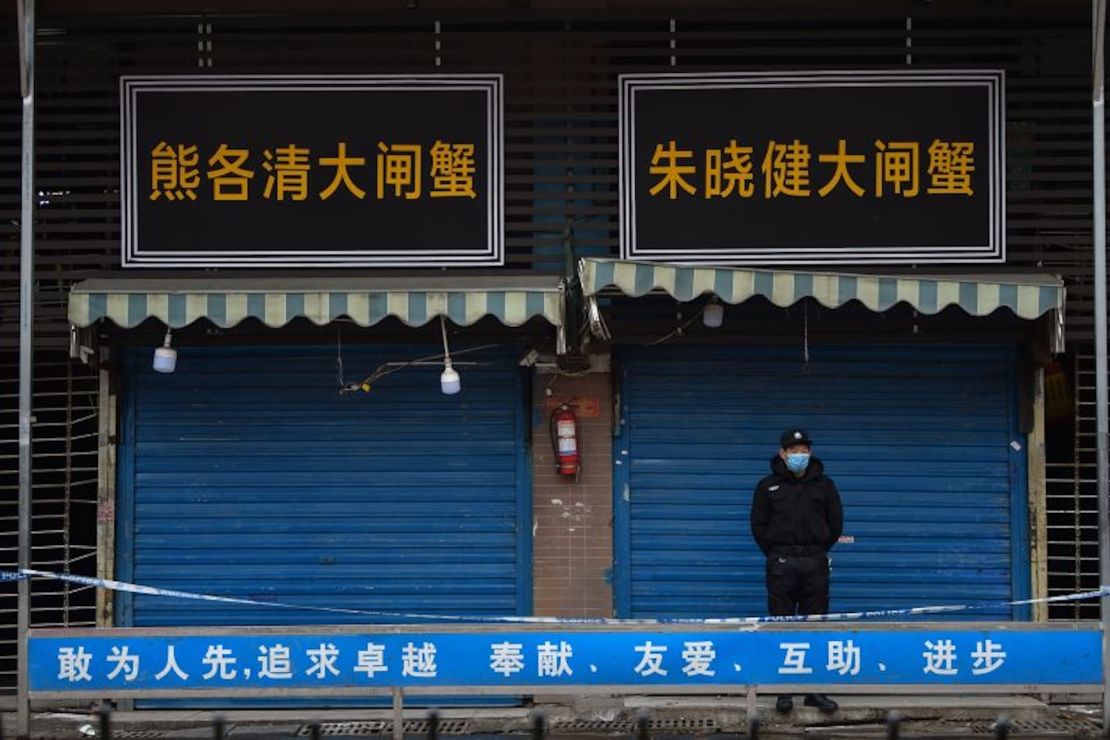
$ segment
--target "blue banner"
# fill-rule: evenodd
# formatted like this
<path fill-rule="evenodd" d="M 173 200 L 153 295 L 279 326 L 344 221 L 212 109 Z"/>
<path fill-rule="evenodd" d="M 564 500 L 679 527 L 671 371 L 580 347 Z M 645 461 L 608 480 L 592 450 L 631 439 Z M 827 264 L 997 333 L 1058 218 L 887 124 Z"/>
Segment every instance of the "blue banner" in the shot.
<path fill-rule="evenodd" d="M 923 626 L 857 630 L 719 630 L 689 631 L 549 630 L 365 632 L 259 633 L 229 630 L 225 635 L 154 634 L 121 630 L 98 635 L 83 631 L 30 637 L 30 679 L 33 692 L 61 692 L 220 689 L 304 689 L 378 687 L 453 686 L 819 684 L 1092 684 L 1101 682 L 1099 633 L 1095 630 L 935 628 Z"/>

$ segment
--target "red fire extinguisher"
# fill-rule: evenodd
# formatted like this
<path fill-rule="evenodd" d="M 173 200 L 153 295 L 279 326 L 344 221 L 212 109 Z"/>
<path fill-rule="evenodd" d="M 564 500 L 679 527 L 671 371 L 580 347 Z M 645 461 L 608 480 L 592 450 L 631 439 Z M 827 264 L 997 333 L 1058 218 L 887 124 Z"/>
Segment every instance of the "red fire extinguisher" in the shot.
<path fill-rule="evenodd" d="M 553 411 L 550 418 L 550 428 L 557 469 L 561 475 L 570 476 L 576 476 L 580 470 L 577 421 L 576 415 L 569 405 L 563 404 Z"/>

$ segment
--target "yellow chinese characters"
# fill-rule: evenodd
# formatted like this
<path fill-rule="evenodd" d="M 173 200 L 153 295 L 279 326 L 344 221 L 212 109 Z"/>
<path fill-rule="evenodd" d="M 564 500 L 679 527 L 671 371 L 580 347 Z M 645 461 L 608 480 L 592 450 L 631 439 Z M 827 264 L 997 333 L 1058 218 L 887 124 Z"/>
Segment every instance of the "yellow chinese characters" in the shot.
<path fill-rule="evenodd" d="M 433 198 L 454 197 L 477 198 L 474 188 L 475 161 L 474 157 L 475 149 L 473 144 L 453 144 L 437 140 L 430 150 L 432 186 L 429 196 Z"/>
<path fill-rule="evenodd" d="M 858 197 L 864 196 L 865 191 L 852 178 L 848 169 L 848 164 L 861 164 L 867 158 L 863 155 L 852 155 L 846 153 L 846 139 L 838 139 L 838 148 L 836 154 L 820 154 L 818 160 L 822 163 L 831 163 L 835 165 L 835 169 L 831 178 L 826 184 L 817 191 L 821 197 L 827 196 L 841 181 Z"/>
<path fill-rule="evenodd" d="M 705 148 L 703 152 L 682 148 L 675 138 L 656 144 L 647 169 L 651 177 L 647 187 L 650 196 L 665 197 L 671 200 L 699 194 L 695 184 L 701 174 L 703 199 L 752 198 L 760 189 L 763 199 L 821 197 L 834 196 L 838 190 L 853 198 L 898 196 L 913 199 L 923 192 L 929 195 L 974 196 L 974 142 L 934 140 L 927 147 L 918 141 L 873 140 L 873 148 L 852 146 L 846 138 L 837 138 L 831 151 L 815 150 L 809 144 L 798 139 L 784 141 L 770 140 L 764 145 L 730 139 L 726 146 Z M 762 153 L 760 168 L 761 186 L 757 189 L 752 157 L 757 149 Z M 705 158 L 702 172 L 695 163 L 700 155 Z M 928 152 L 928 166 L 923 167 L 923 148 Z"/>
<path fill-rule="evenodd" d="M 327 200 L 336 192 L 341 184 L 356 198 L 361 199 L 365 198 L 365 191 L 360 188 L 352 181 L 349 168 L 353 166 L 365 166 L 365 157 L 347 157 L 347 142 L 339 142 L 337 155 L 333 157 L 321 157 L 318 164 L 327 167 L 334 167 L 336 171 L 331 183 L 319 194 L 320 200 Z"/>
<path fill-rule="evenodd" d="M 887 184 L 892 192 L 907 198 L 914 197 L 919 193 L 919 146 L 917 142 L 884 142 L 876 139 L 875 144 L 876 153 L 875 162 L 875 195 L 880 198 L 884 196 L 883 187 Z"/>
<path fill-rule="evenodd" d="M 751 198 L 755 191 L 752 159 L 753 148 L 749 146 L 741 146 L 733 139 L 723 149 L 707 149 L 705 153 L 705 176 L 704 197 L 707 199 L 715 197 L 726 198 L 733 194 L 742 198 Z"/>
<path fill-rule="evenodd" d="M 377 199 L 385 198 L 386 189 L 392 187 L 394 196 L 411 200 L 419 198 L 421 193 L 421 147 L 413 144 L 398 144 L 388 145 L 384 142 L 378 142 L 379 153 L 377 157 Z"/>
<path fill-rule="evenodd" d="M 268 149 L 263 152 L 264 160 L 261 167 L 269 173 L 262 196 L 268 199 L 284 200 L 286 196 L 295 201 L 304 201 L 308 196 L 309 149 L 290 145 L 283 147 L 278 147 L 275 154 Z"/>
<path fill-rule="evenodd" d="M 254 173 L 243 168 L 249 156 L 249 151 L 245 149 L 233 149 L 222 143 L 217 150 L 208 161 L 209 169 L 207 176 L 213 183 L 213 199 L 217 201 L 247 201 L 249 196 L 249 180 L 254 177 Z"/>
<path fill-rule="evenodd" d="M 765 178 L 764 191 L 765 197 L 769 199 L 783 195 L 797 197 L 808 196 L 810 183 L 809 166 L 811 158 L 809 147 L 796 139 L 787 145 L 771 140 L 768 144 L 761 168 Z"/>
<path fill-rule="evenodd" d="M 973 162 L 974 144 L 970 142 L 946 142 L 934 139 L 928 150 L 929 156 L 928 172 L 931 177 L 931 185 L 926 192 L 934 194 L 955 194 L 972 195 L 971 174 L 975 169 Z"/>
<path fill-rule="evenodd" d="M 314 193 L 322 202 L 347 196 L 361 201 L 366 198 L 367 158 L 352 142 L 338 141 L 331 153 L 314 158 L 311 148 L 294 143 L 254 151 L 237 144 L 222 142 L 203 161 L 198 146 L 191 144 L 171 144 L 161 140 L 150 152 L 151 200 L 194 201 L 209 193 L 213 202 L 248 202 L 253 195 L 268 201 L 305 201 Z M 423 198 L 477 198 L 476 177 L 478 167 L 475 143 L 458 143 L 437 139 L 431 145 L 377 142 L 375 197 L 380 200 L 388 197 L 412 200 Z M 264 175 L 260 194 L 251 184 L 256 175 Z M 211 191 L 201 190 L 200 185 L 207 179 Z M 202 173 L 202 163 L 208 166 Z"/>
<path fill-rule="evenodd" d="M 662 144 L 657 144 L 649 170 L 650 174 L 662 176 L 660 180 L 650 191 L 650 195 L 656 195 L 664 189 L 668 189 L 670 199 L 675 199 L 679 188 L 691 195 L 696 194 L 696 188 L 684 179 L 684 175 L 693 175 L 697 169 L 694 164 L 679 164 L 680 160 L 693 159 L 693 150 L 677 150 L 675 140 L 670 140 L 668 148 L 664 149 Z"/>
<path fill-rule="evenodd" d="M 161 140 L 151 151 L 151 188 L 150 200 L 157 200 L 163 196 L 168 200 L 196 200 L 196 190 L 200 183 L 198 166 L 199 158 L 197 146 L 178 145 L 174 147 Z"/>

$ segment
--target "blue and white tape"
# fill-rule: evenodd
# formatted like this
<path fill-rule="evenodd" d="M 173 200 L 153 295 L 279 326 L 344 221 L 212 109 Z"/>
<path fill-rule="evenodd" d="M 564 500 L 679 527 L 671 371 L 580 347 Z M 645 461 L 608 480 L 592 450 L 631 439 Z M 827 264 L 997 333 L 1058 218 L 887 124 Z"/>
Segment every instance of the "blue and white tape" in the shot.
<path fill-rule="evenodd" d="M 516 616 L 474 616 L 362 610 L 338 607 L 325 607 L 248 599 L 153 587 L 120 581 L 30 569 L 16 571 L 0 571 L 0 581 L 15 581 L 33 578 L 47 578 L 87 586 L 128 593 L 211 602 L 391 619 L 477 623 L 552 624 L 683 624 L 750 625 L 787 622 L 823 622 L 880 619 L 895 617 L 929 615 L 1037 604 L 1069 602 L 1098 599 L 1110 595 L 1110 585 L 1095 590 L 1041 598 L 968 604 L 942 605 L 810 615 L 730 617 L 697 619 L 692 618 L 629 619 Z"/>

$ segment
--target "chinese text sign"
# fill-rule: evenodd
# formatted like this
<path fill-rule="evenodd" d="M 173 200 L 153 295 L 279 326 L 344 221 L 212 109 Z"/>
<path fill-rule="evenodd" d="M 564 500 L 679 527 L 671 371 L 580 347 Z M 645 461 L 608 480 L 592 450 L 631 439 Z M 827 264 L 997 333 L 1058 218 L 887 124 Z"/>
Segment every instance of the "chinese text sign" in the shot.
<path fill-rule="evenodd" d="M 122 177 L 123 265 L 132 266 L 502 265 L 502 104 L 500 75 L 445 75 L 441 76 L 277 77 L 124 77 L 121 82 L 123 133 Z"/>
<path fill-rule="evenodd" d="M 602 631 L 450 633 L 423 632 L 379 634 L 366 633 L 179 635 L 31 637 L 31 690 L 42 692 L 106 690 L 248 688 L 345 688 L 363 686 L 463 686 L 613 684 L 720 684 L 833 683 L 854 684 L 1083 684 L 1100 682 L 1098 631 L 972 630 L 916 628 L 893 631 L 814 631 L 606 632 Z"/>
<path fill-rule="evenodd" d="M 621 80 L 621 255 L 627 259 L 751 264 L 1000 262 L 1005 260 L 1004 205 L 1004 82 L 1002 72 L 905 72 L 687 75 L 622 75 Z"/>

